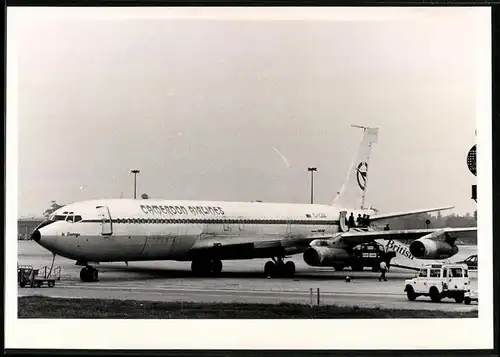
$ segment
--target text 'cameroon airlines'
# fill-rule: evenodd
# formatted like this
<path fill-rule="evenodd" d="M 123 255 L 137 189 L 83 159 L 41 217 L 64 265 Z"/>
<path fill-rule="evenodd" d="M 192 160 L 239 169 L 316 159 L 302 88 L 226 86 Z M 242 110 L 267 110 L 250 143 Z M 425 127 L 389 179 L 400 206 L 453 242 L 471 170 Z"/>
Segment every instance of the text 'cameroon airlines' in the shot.
<path fill-rule="evenodd" d="M 381 214 L 372 209 L 363 208 L 372 145 L 377 142 L 378 129 L 363 127 L 363 137 L 356 155 L 341 190 L 330 205 L 247 202 L 117 199 L 92 200 L 69 204 L 55 211 L 49 219 L 38 226 L 32 234 L 32 239 L 53 253 L 74 260 L 83 267 L 80 273 L 81 280 L 87 282 L 98 280 L 98 263 L 103 262 L 161 260 L 191 261 L 192 272 L 197 275 L 216 275 L 222 271 L 222 260 L 270 258 L 263 268 L 267 276 L 291 277 L 296 273 L 293 261 L 285 261 L 287 256 L 302 253 L 305 262 L 312 266 L 348 267 L 353 257 L 353 248 L 367 242 L 407 240 L 411 241 L 406 254 L 418 259 L 446 259 L 456 254 L 458 250 L 455 240 L 461 237 L 477 236 L 477 228 L 452 228 L 379 231 L 368 227 L 353 227 L 353 220 L 360 215 L 369 215 L 371 223 L 389 218 L 453 208 L 443 207 L 395 213 Z"/>

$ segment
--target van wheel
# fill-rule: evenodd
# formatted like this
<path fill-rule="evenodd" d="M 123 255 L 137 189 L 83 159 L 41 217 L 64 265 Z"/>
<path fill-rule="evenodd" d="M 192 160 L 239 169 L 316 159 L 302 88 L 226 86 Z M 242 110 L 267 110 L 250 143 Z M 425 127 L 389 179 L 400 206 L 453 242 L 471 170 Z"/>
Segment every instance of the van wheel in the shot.
<path fill-rule="evenodd" d="M 458 303 L 462 303 L 464 300 L 464 293 L 462 292 L 458 293 L 457 293 L 454 298 L 457 304 Z"/>
<path fill-rule="evenodd" d="M 465 303 L 466 305 L 470 305 L 471 303 L 471 298 L 469 297 L 465 297 Z"/>
<path fill-rule="evenodd" d="M 410 287 L 412 286 L 408 287 L 406 293 L 407 291 L 407 297 L 409 301 L 413 301 L 415 300 L 417 296 L 412 287 Z"/>
<path fill-rule="evenodd" d="M 432 287 L 429 292 L 431 299 L 434 302 L 440 302 L 441 298 L 441 296 L 437 288 L 433 287 Z"/>

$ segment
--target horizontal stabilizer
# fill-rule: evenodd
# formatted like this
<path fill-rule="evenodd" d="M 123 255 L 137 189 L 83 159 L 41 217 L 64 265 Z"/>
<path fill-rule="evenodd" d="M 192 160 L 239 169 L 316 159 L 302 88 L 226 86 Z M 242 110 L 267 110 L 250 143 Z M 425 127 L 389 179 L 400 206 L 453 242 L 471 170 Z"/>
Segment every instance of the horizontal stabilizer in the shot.
<path fill-rule="evenodd" d="M 411 211 L 401 212 L 382 214 L 376 214 L 370 217 L 370 221 L 374 221 L 392 218 L 406 216 L 416 214 L 433 212 L 437 211 L 453 209 L 455 207 L 453 206 L 446 206 L 448 207 L 444 207 L 425 209 L 415 210 Z"/>

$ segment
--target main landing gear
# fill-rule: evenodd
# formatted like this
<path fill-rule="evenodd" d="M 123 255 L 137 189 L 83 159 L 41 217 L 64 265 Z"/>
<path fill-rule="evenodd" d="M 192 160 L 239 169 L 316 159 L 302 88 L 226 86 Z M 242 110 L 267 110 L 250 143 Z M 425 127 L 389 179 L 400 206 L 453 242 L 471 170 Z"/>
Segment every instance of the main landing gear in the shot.
<path fill-rule="evenodd" d="M 194 274 L 198 276 L 218 275 L 222 270 L 223 266 L 221 261 L 217 259 L 209 260 L 202 259 L 192 260 L 191 269 Z"/>
<path fill-rule="evenodd" d="M 98 271 L 96 268 L 89 266 L 85 266 L 87 267 L 82 268 L 80 272 L 80 277 L 81 281 L 86 282 L 97 282 L 98 280 Z"/>
<path fill-rule="evenodd" d="M 273 258 L 272 257 L 273 261 L 269 261 L 265 263 L 264 270 L 266 276 L 275 277 L 293 277 L 295 273 L 295 266 L 294 262 L 290 261 L 286 262 L 283 261 L 283 257 L 279 257 L 277 258 Z"/>

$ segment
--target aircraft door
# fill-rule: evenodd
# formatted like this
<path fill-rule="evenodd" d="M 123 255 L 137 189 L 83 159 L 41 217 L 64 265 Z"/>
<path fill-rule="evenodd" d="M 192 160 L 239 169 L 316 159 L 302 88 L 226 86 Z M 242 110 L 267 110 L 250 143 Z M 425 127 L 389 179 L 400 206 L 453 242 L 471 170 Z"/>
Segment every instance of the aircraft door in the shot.
<path fill-rule="evenodd" d="M 113 232 L 112 227 L 112 222 L 110 212 L 107 206 L 97 206 L 96 208 L 98 211 L 98 215 L 101 220 L 101 234 L 104 236 L 108 236 L 112 235 Z"/>
<path fill-rule="evenodd" d="M 346 232 L 350 229 L 349 228 L 346 222 L 347 212 L 348 211 L 341 211 L 339 217 L 339 223 L 340 231 L 345 232 Z"/>

